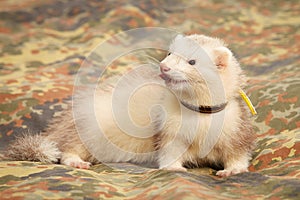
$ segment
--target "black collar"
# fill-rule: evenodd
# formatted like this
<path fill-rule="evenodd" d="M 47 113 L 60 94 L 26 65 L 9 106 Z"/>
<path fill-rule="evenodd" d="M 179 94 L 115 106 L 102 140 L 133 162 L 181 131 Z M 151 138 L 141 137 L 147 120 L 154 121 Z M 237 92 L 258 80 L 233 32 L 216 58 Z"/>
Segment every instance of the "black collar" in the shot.
<path fill-rule="evenodd" d="M 227 104 L 227 102 L 219 105 L 213 106 L 195 106 L 187 103 L 183 101 L 181 101 L 181 104 L 185 106 L 187 108 L 193 111 L 200 112 L 198 113 L 210 114 L 220 112 L 220 111 L 224 110 Z"/>

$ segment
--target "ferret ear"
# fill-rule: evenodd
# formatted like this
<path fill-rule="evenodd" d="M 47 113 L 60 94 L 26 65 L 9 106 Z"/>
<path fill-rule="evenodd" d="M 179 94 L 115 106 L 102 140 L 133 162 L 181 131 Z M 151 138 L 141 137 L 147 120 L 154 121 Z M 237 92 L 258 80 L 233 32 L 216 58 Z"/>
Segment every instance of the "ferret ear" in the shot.
<path fill-rule="evenodd" d="M 228 48 L 224 47 L 218 47 L 213 50 L 213 54 L 214 62 L 218 69 L 222 70 L 223 69 L 227 68 L 229 64 L 230 60 L 232 56 L 232 54 L 230 50 Z"/>

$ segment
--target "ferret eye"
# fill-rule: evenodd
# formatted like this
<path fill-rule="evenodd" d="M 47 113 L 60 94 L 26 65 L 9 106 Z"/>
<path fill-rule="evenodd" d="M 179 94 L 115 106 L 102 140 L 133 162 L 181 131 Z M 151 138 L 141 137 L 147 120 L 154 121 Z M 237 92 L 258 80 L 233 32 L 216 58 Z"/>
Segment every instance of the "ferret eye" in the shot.
<path fill-rule="evenodd" d="M 190 60 L 187 62 L 191 65 L 195 65 L 196 63 L 196 61 L 194 60 Z"/>
<path fill-rule="evenodd" d="M 171 55 L 171 52 L 170 52 L 166 55 L 169 56 Z"/>

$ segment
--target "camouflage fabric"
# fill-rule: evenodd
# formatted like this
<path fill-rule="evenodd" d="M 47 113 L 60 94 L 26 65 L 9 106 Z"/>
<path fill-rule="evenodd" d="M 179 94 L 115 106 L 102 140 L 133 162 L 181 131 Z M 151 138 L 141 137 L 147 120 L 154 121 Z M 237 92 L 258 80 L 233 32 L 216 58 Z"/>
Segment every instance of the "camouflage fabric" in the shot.
<path fill-rule="evenodd" d="M 186 172 L 171 172 L 146 168 L 126 163 L 112 164 L 108 166 L 100 164 L 94 166 L 89 170 L 82 170 L 60 165 L 46 165 L 39 163 L 17 161 L 13 162 L 0 161 L 0 199 L 176 199 L 237 199 L 241 198 L 246 199 L 300 199 L 300 115 L 299 111 L 300 103 L 300 5 L 298 1 L 253 1 L 182 0 L 168 1 L 158 0 L 130 1 L 94 0 L 90 1 L 76 0 L 46 0 L 42 1 L 22 0 L 2 0 L 0 10 L 0 142 L 2 151 L 13 136 L 28 130 L 38 132 L 44 129 L 52 118 L 60 114 L 67 106 L 66 101 L 71 98 L 76 73 L 89 52 L 99 44 L 116 33 L 134 28 L 155 26 L 169 28 L 185 34 L 198 33 L 222 38 L 229 44 L 250 79 L 247 91 L 259 114 L 252 120 L 259 138 L 248 173 L 239 174 L 228 178 L 217 178 L 213 169 L 190 169 Z M 125 70 L 136 58 L 129 56 L 113 63 L 106 75 L 110 76 Z M 152 53 L 157 59 L 161 59 L 162 52 Z"/>

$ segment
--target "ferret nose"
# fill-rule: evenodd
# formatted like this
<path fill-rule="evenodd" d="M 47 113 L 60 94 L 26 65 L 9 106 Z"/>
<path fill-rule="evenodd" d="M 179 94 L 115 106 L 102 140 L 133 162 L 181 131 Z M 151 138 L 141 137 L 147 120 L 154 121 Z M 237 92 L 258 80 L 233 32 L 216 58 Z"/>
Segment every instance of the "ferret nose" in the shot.
<path fill-rule="evenodd" d="M 161 63 L 160 64 L 160 68 L 161 72 L 165 72 L 170 71 L 170 68 L 165 65 L 167 64 Z"/>

